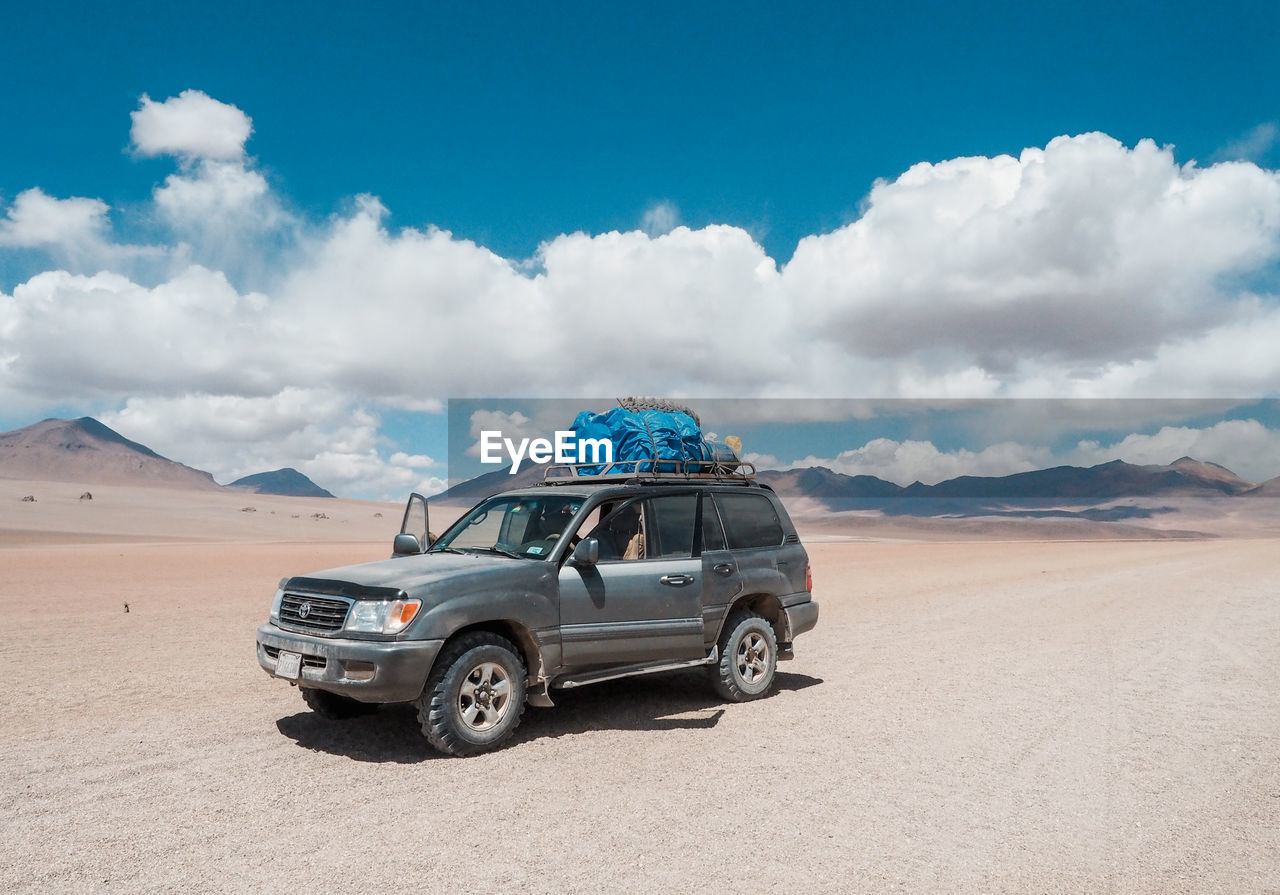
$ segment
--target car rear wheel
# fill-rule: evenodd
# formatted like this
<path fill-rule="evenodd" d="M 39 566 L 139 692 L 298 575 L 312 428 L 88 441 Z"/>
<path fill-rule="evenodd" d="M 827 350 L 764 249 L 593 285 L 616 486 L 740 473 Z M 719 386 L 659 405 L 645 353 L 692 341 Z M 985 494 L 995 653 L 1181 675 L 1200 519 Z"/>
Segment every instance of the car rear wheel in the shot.
<path fill-rule="evenodd" d="M 474 632 L 460 637 L 448 644 L 439 656 L 418 703 L 418 715 L 424 734 L 432 746 L 444 753 L 463 756 L 493 749 L 509 738 L 519 724 L 525 705 L 527 674 L 523 660 L 514 646 L 504 638 L 487 632 Z"/>
<path fill-rule="evenodd" d="M 778 651 L 775 633 L 771 624 L 761 616 L 750 612 L 737 612 L 726 621 L 719 643 L 719 662 L 711 668 L 713 686 L 719 695 L 730 701 L 743 702 L 766 695 L 774 681 Z"/>

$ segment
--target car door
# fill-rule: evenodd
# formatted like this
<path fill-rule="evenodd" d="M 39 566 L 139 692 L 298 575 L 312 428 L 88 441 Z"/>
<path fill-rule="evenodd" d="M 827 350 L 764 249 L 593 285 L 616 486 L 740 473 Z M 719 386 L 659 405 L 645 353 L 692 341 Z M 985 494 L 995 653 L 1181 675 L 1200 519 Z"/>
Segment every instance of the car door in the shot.
<path fill-rule="evenodd" d="M 584 536 L 598 539 L 600 554 L 597 562 L 586 566 L 565 562 L 559 574 L 562 654 L 565 667 L 613 666 L 698 658 L 704 655 L 702 607 L 702 560 L 693 556 L 698 494 L 691 492 L 631 498 L 609 508 L 595 527 Z"/>
<path fill-rule="evenodd" d="M 419 551 L 427 549 L 431 542 L 431 534 L 429 530 L 429 514 L 427 498 L 415 491 L 409 495 L 404 514 L 400 534 L 412 534 L 419 544 Z"/>
<path fill-rule="evenodd" d="M 715 642 L 730 604 L 743 591 L 743 579 L 737 556 L 728 548 L 724 528 L 713 497 L 710 493 L 703 493 L 701 500 L 701 565 L 704 579 L 703 592 L 704 645 L 708 648 Z"/>

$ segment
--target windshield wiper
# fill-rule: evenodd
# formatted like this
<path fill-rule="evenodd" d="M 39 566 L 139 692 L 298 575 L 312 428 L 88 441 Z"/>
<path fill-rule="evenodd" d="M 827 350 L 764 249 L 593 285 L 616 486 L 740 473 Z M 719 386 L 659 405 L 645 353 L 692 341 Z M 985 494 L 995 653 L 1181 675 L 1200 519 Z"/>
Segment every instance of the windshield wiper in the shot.
<path fill-rule="evenodd" d="M 485 547 L 480 547 L 466 548 L 469 550 L 478 550 L 505 556 L 516 559 L 525 558 L 513 551 L 495 546 L 487 546 Z"/>
<path fill-rule="evenodd" d="M 436 547 L 432 548 L 427 552 L 448 552 L 462 555 L 466 552 L 461 549 L 449 546 L 443 546 L 441 547 Z"/>

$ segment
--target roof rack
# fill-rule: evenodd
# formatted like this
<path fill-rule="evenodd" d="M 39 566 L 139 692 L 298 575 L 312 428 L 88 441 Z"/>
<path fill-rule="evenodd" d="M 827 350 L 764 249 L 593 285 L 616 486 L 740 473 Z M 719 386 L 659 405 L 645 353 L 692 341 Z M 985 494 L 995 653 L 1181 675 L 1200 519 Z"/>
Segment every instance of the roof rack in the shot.
<path fill-rule="evenodd" d="M 685 483 L 693 481 L 749 484 L 755 482 L 756 468 L 751 461 L 667 460 L 646 459 L 621 460 L 606 464 L 597 463 L 575 464 L 553 464 L 546 467 L 541 485 L 583 484 L 629 482 L 648 483 Z"/>

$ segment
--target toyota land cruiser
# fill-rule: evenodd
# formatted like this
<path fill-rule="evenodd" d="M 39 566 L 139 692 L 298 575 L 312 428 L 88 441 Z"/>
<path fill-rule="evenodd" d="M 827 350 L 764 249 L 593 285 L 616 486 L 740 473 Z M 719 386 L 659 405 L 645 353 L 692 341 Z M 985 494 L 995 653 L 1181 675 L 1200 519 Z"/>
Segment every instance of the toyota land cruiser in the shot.
<path fill-rule="evenodd" d="M 411 494 L 391 558 L 282 580 L 268 619 L 257 631 L 257 657 L 265 672 L 298 686 L 307 705 L 325 717 L 342 718 L 373 711 L 379 703 L 414 702 L 426 739 L 445 754 L 468 755 L 496 747 L 513 733 L 527 704 L 552 706 L 552 691 L 628 676 L 706 665 L 712 686 L 727 701 L 748 701 L 769 693 L 778 660 L 792 658 L 792 641 L 817 623 L 808 556 L 779 498 L 749 472 L 584 474 L 576 467 L 551 467 L 540 486 L 499 493 L 480 502 L 433 541 L 428 531 L 426 498 Z"/>

